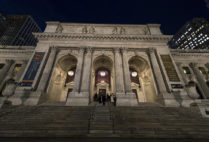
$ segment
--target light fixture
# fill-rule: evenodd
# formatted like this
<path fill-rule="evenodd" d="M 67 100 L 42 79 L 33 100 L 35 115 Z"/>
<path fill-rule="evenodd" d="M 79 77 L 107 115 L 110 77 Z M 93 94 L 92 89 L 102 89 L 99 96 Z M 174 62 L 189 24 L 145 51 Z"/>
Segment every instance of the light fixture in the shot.
<path fill-rule="evenodd" d="M 131 73 L 132 77 L 136 77 L 137 75 L 137 71 L 136 73 L 135 71 Z"/>
<path fill-rule="evenodd" d="M 68 75 L 71 76 L 72 76 L 74 75 L 74 71 L 70 70 L 69 72 L 68 70 Z"/>
<path fill-rule="evenodd" d="M 107 76 L 106 75 L 105 71 L 101 71 L 100 74 L 100 76 L 105 77 L 103 76 Z"/>

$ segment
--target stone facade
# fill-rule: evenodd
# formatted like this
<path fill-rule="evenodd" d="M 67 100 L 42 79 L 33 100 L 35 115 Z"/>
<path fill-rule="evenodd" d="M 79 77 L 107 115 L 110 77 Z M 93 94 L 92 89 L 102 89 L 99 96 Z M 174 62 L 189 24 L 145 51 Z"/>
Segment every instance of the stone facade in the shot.
<path fill-rule="evenodd" d="M 1 105 L 5 99 L 11 101 L 13 105 L 36 105 L 51 102 L 61 102 L 68 106 L 90 106 L 94 99 L 94 94 L 99 93 L 100 90 L 105 90 L 107 95 L 113 94 L 117 96 L 117 106 L 135 106 L 143 102 L 149 102 L 161 104 L 170 107 L 181 107 L 179 106 L 189 107 L 192 105 L 198 105 L 202 113 L 206 118 L 209 110 L 208 101 L 209 94 L 208 81 L 208 69 L 209 71 L 208 61 L 209 51 L 188 51 L 170 50 L 167 44 L 172 36 L 162 34 L 160 30 L 160 25 L 156 24 L 138 25 L 124 25 L 92 24 L 64 23 L 56 22 L 47 22 L 47 26 L 44 32 L 34 34 L 39 41 L 36 47 L 2 47 L 0 50 L 0 60 L 4 65 L 1 69 Z M 108 76 L 107 81 L 98 82 L 98 71 L 105 71 Z M 11 75 L 16 62 L 22 65 L 20 69 L 15 76 Z M 68 74 L 70 70 L 74 80 L 67 82 L 70 78 Z M 130 70 L 134 70 L 135 76 L 130 77 Z"/>

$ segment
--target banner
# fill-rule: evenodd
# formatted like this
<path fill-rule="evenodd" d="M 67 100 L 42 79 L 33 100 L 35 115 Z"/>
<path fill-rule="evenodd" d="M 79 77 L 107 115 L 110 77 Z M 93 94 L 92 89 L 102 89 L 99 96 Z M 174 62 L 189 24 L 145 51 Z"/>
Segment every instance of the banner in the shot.
<path fill-rule="evenodd" d="M 31 62 L 25 75 L 21 84 L 21 86 L 32 86 L 34 80 L 40 65 L 45 53 L 46 52 L 35 52 L 35 53 Z"/>

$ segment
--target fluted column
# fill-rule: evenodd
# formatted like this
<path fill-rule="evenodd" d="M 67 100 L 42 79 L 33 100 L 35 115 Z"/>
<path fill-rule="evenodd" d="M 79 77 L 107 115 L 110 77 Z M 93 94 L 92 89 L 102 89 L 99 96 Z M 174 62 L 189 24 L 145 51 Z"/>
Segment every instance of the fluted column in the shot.
<path fill-rule="evenodd" d="M 88 92 L 89 95 L 90 85 L 90 78 L 92 63 L 91 65 L 92 61 L 92 51 L 89 47 L 89 49 L 87 49 L 85 54 L 84 57 L 84 65 L 83 74 L 81 86 L 81 92 Z"/>
<path fill-rule="evenodd" d="M 122 51 L 121 54 L 122 52 L 123 66 L 124 79 L 125 93 L 131 93 L 132 92 L 131 87 L 131 82 L 130 75 L 129 66 L 127 58 L 127 50 L 125 49 L 120 50 Z"/>
<path fill-rule="evenodd" d="M 79 53 L 79 57 L 77 61 L 76 71 L 75 74 L 74 85 L 73 92 L 80 92 L 81 83 L 82 77 L 83 62 L 84 52 L 85 49 L 81 48 L 83 49 L 80 49 Z"/>
<path fill-rule="evenodd" d="M 13 60 L 6 60 L 6 63 L 0 73 L 0 90 L 1 90 L 4 84 L 4 80 L 7 76 L 10 69 L 10 68 L 14 62 Z"/>
<path fill-rule="evenodd" d="M 39 99 L 41 95 L 46 95 L 43 93 L 45 93 L 50 77 L 53 66 L 56 58 L 57 52 L 58 51 L 56 47 L 51 47 L 50 53 L 46 64 L 40 80 L 37 88 L 35 92 L 33 92 L 30 96 L 24 103 L 26 105 L 34 105 L 38 104 Z"/>
<path fill-rule="evenodd" d="M 131 84 L 129 70 L 128 62 L 127 60 L 126 53 L 120 52 L 120 50 L 116 49 L 115 52 L 115 69 L 116 85 L 116 89 L 117 105 L 120 106 L 134 106 L 138 104 L 137 101 L 136 96 L 131 90 Z"/>
<path fill-rule="evenodd" d="M 116 86 L 115 84 L 116 90 L 116 94 L 121 95 L 125 93 L 124 90 L 124 80 L 123 73 L 122 60 L 121 56 L 120 51 L 119 49 L 115 49 L 114 51 L 115 55 L 114 53 L 115 67 L 114 65 L 115 69 L 115 76 Z"/>
<path fill-rule="evenodd" d="M 196 78 L 200 85 L 199 87 L 201 87 L 203 95 L 205 95 L 202 97 L 209 99 L 209 89 L 207 85 L 205 79 L 204 81 L 204 77 L 203 74 L 201 74 L 196 63 L 190 63 L 190 67 L 191 67 L 196 77 Z"/>
<path fill-rule="evenodd" d="M 157 89 L 158 95 L 158 102 L 163 103 L 164 105 L 164 102 L 166 106 L 179 106 L 179 104 L 172 95 L 168 94 L 168 89 L 166 85 L 168 84 L 164 81 L 162 72 L 161 71 L 160 62 L 157 56 L 157 54 L 155 50 L 156 49 L 150 48 L 147 52 L 147 54 L 149 58 L 152 72 L 153 72 L 153 76 L 155 81 L 154 80 Z"/>

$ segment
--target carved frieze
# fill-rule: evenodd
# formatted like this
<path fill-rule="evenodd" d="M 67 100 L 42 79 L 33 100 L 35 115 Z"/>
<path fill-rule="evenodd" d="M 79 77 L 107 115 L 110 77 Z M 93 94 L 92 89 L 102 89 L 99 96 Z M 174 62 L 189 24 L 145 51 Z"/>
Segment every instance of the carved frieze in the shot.
<path fill-rule="evenodd" d="M 89 27 L 85 26 L 82 28 L 82 33 L 85 34 L 94 34 L 95 32 L 95 28 L 92 26 Z"/>
<path fill-rule="evenodd" d="M 122 41 L 148 41 L 152 40 L 153 41 L 157 41 L 168 42 L 171 38 L 171 36 L 162 35 L 158 36 L 160 35 L 135 35 L 131 36 L 127 35 L 98 35 L 80 34 L 70 34 L 62 33 L 64 34 L 48 33 L 35 33 L 34 36 L 40 40 L 55 40 L 53 39 L 60 40 L 65 40 L 69 39 L 80 40 L 109 40 L 113 41 L 117 40 Z"/>

